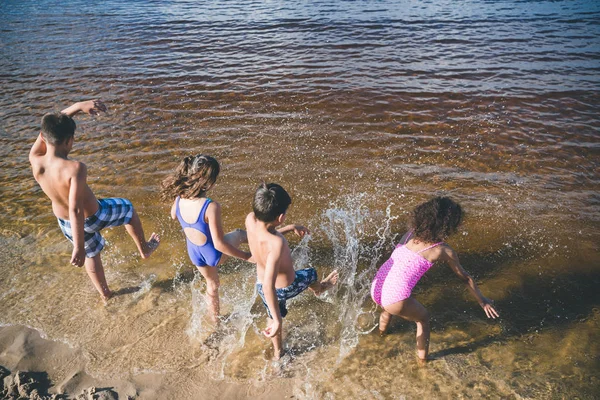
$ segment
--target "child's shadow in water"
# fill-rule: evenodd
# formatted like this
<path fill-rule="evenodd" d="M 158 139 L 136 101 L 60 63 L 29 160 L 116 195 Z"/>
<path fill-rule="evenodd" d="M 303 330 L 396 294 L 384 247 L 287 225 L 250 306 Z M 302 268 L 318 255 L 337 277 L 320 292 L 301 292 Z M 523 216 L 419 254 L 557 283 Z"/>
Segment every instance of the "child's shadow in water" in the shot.
<path fill-rule="evenodd" d="M 494 343 L 502 343 L 534 333 L 540 333 L 546 331 L 566 331 L 574 328 L 575 324 L 590 318 L 594 318 L 594 310 L 600 302 L 600 271 L 593 271 L 593 266 L 588 266 L 581 271 L 569 272 L 560 272 L 544 275 L 530 275 L 523 278 L 520 286 L 511 288 L 503 298 L 493 303 L 501 316 L 496 321 L 502 325 L 502 331 L 497 334 L 465 344 L 444 349 L 430 354 L 433 359 L 453 354 L 462 354 L 471 352 Z M 455 297 L 447 290 L 430 308 L 433 316 L 446 308 L 442 317 L 435 320 L 435 325 L 451 325 L 467 333 L 475 318 L 495 323 L 481 314 L 477 317 L 454 320 L 455 312 L 448 313 L 447 306 Z"/>
<path fill-rule="evenodd" d="M 127 287 L 116 290 L 112 292 L 113 297 L 129 294 L 131 294 L 140 291 L 142 287 L 140 286 L 129 286 L 131 287 Z"/>
<path fill-rule="evenodd" d="M 160 289 L 164 292 L 173 292 L 177 284 L 184 283 L 189 283 L 194 280 L 196 271 L 189 269 L 185 269 L 184 271 L 178 274 L 172 279 L 166 279 L 154 282 L 152 286 Z"/>

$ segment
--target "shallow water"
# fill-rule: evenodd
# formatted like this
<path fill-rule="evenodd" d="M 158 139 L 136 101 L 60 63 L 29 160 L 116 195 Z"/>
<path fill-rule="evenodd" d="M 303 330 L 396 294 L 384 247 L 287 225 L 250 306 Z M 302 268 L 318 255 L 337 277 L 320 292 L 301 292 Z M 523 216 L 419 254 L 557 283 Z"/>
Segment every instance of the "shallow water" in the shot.
<path fill-rule="evenodd" d="M 0 2 L 0 207 L 1 211 L 0 324 L 28 326 L 81 351 L 87 373 L 101 379 L 161 376 L 162 389 L 139 397 L 202 398 L 225 381 L 248 386 L 247 398 L 273 389 L 273 381 L 286 383 L 276 393 L 304 398 L 593 398 L 598 391 L 599 256 L 600 6 L 595 2 L 549 1 L 321 2 L 290 4 L 271 2 L 66 2 L 9 2 Z M 318 300 L 306 294 L 294 300 L 285 327 L 291 358 L 278 368 L 268 362 L 270 344 L 260 335 L 266 313 L 255 297 L 253 267 L 233 260 L 221 269 L 224 328 L 215 333 L 204 318 L 203 283 L 190 266 L 179 227 L 168 216 L 169 205 L 158 200 L 158 184 L 184 154 L 208 152 L 221 162 L 222 174 L 210 196 L 222 204 L 226 230 L 243 226 L 254 188 L 261 179 L 282 183 L 295 199 L 287 219 L 310 226 L 314 234 L 301 242 L 290 237 L 297 266 L 314 265 L 321 274 L 340 269 L 340 288 Z M 103 307 L 83 271 L 68 266 L 70 246 L 61 235 L 46 198 L 31 176 L 27 156 L 43 113 L 92 96 L 106 100 L 111 113 L 94 119 L 80 115 L 73 157 L 88 164 L 90 186 L 98 196 L 125 196 L 135 203 L 147 232 L 156 231 L 163 235 L 162 247 L 149 261 L 140 261 L 123 229 L 106 230 L 107 247 L 103 254 L 109 286 L 124 293 Z M 373 333 L 378 312 L 368 297 L 369 281 L 394 246 L 414 205 L 438 193 L 459 199 L 468 214 L 461 232 L 449 240 L 486 295 L 495 300 L 502 319 L 490 322 L 446 266 L 440 265 L 421 281 L 414 294 L 432 313 L 432 364 L 421 370 L 414 363 L 414 325 L 396 320 L 383 340 Z M 67 376 L 66 368 L 54 372 L 57 381 Z"/>

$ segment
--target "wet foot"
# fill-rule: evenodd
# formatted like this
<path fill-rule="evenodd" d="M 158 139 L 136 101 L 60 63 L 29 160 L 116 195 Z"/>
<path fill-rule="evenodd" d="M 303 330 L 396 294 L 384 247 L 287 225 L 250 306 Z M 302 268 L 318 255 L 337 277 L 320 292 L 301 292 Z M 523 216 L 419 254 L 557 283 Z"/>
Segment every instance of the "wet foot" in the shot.
<path fill-rule="evenodd" d="M 318 296 L 327 290 L 331 288 L 336 284 L 339 277 L 339 274 L 337 270 L 332 271 L 327 277 L 320 282 L 320 287 L 319 287 L 315 290 L 314 291 L 315 295 Z"/>
<path fill-rule="evenodd" d="M 157 249 L 160 244 L 160 239 L 159 235 L 153 232 L 149 239 L 146 243 L 145 248 L 141 255 L 143 259 L 149 258 L 152 253 Z"/>
<path fill-rule="evenodd" d="M 114 294 L 110 291 L 107 292 L 102 294 L 101 295 L 102 299 L 105 304 L 109 301 L 108 300 L 112 298 Z"/>

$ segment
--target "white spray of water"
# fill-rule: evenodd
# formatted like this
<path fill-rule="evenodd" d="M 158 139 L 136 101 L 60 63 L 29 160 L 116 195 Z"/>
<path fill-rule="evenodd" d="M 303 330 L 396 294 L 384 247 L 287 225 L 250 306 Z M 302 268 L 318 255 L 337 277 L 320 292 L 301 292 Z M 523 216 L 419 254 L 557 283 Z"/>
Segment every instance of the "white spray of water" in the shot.
<path fill-rule="evenodd" d="M 336 292 L 336 301 L 339 311 L 339 322 L 341 326 L 338 362 L 344 358 L 357 346 L 360 335 L 369 332 L 376 327 L 374 323 L 369 327 L 363 326 L 374 320 L 375 305 L 371 306 L 369 311 L 363 311 L 363 304 L 370 294 L 370 286 L 382 254 L 391 242 L 393 238 L 390 228 L 391 222 L 398 217 L 391 216 L 391 204 L 387 207 L 385 216 L 381 221 L 377 221 L 377 216 L 373 216 L 364 205 L 365 193 L 355 196 L 346 198 L 344 206 L 327 209 L 323 215 L 325 221 L 322 228 L 332 244 L 334 252 L 334 268 L 340 272 L 340 279 Z M 377 223 L 375 242 L 370 243 L 367 231 L 367 223 Z"/>
<path fill-rule="evenodd" d="M 350 354 L 358 344 L 360 336 L 370 332 L 377 327 L 376 305 L 368 300 L 370 294 L 370 285 L 384 254 L 392 249 L 396 235 L 391 232 L 391 224 L 397 217 L 391 214 L 392 203 L 386 209 L 385 215 L 370 212 L 366 205 L 366 193 L 345 197 L 340 204 L 332 206 L 322 214 L 321 228 L 332 245 L 333 255 L 333 269 L 339 270 L 340 276 L 337 287 L 328 294 L 335 304 L 335 316 L 323 319 L 328 324 L 337 323 L 336 336 L 327 341 L 333 346 L 339 346 L 335 363 L 324 363 L 321 358 L 327 349 L 317 349 L 295 361 L 297 369 L 302 368 L 302 373 L 305 377 L 294 390 L 294 394 L 297 398 L 308 399 L 321 399 L 322 395 L 319 391 L 319 385 L 329 379 L 341 361 Z"/>

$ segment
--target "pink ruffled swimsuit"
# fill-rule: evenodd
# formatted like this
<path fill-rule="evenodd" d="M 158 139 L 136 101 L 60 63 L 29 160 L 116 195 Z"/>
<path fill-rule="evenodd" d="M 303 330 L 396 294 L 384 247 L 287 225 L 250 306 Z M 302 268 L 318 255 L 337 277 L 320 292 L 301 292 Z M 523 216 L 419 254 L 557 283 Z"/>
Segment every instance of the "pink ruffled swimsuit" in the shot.
<path fill-rule="evenodd" d="M 374 301 L 379 305 L 384 307 L 391 304 L 404 300 L 410 297 L 414 287 L 420 279 L 431 267 L 433 263 L 424 258 L 420 253 L 443 243 L 439 242 L 417 252 L 410 250 L 405 246 L 412 235 L 412 231 L 404 242 L 398 245 L 393 252 L 390 258 L 379 269 L 372 283 L 371 290 L 371 295 Z"/>

